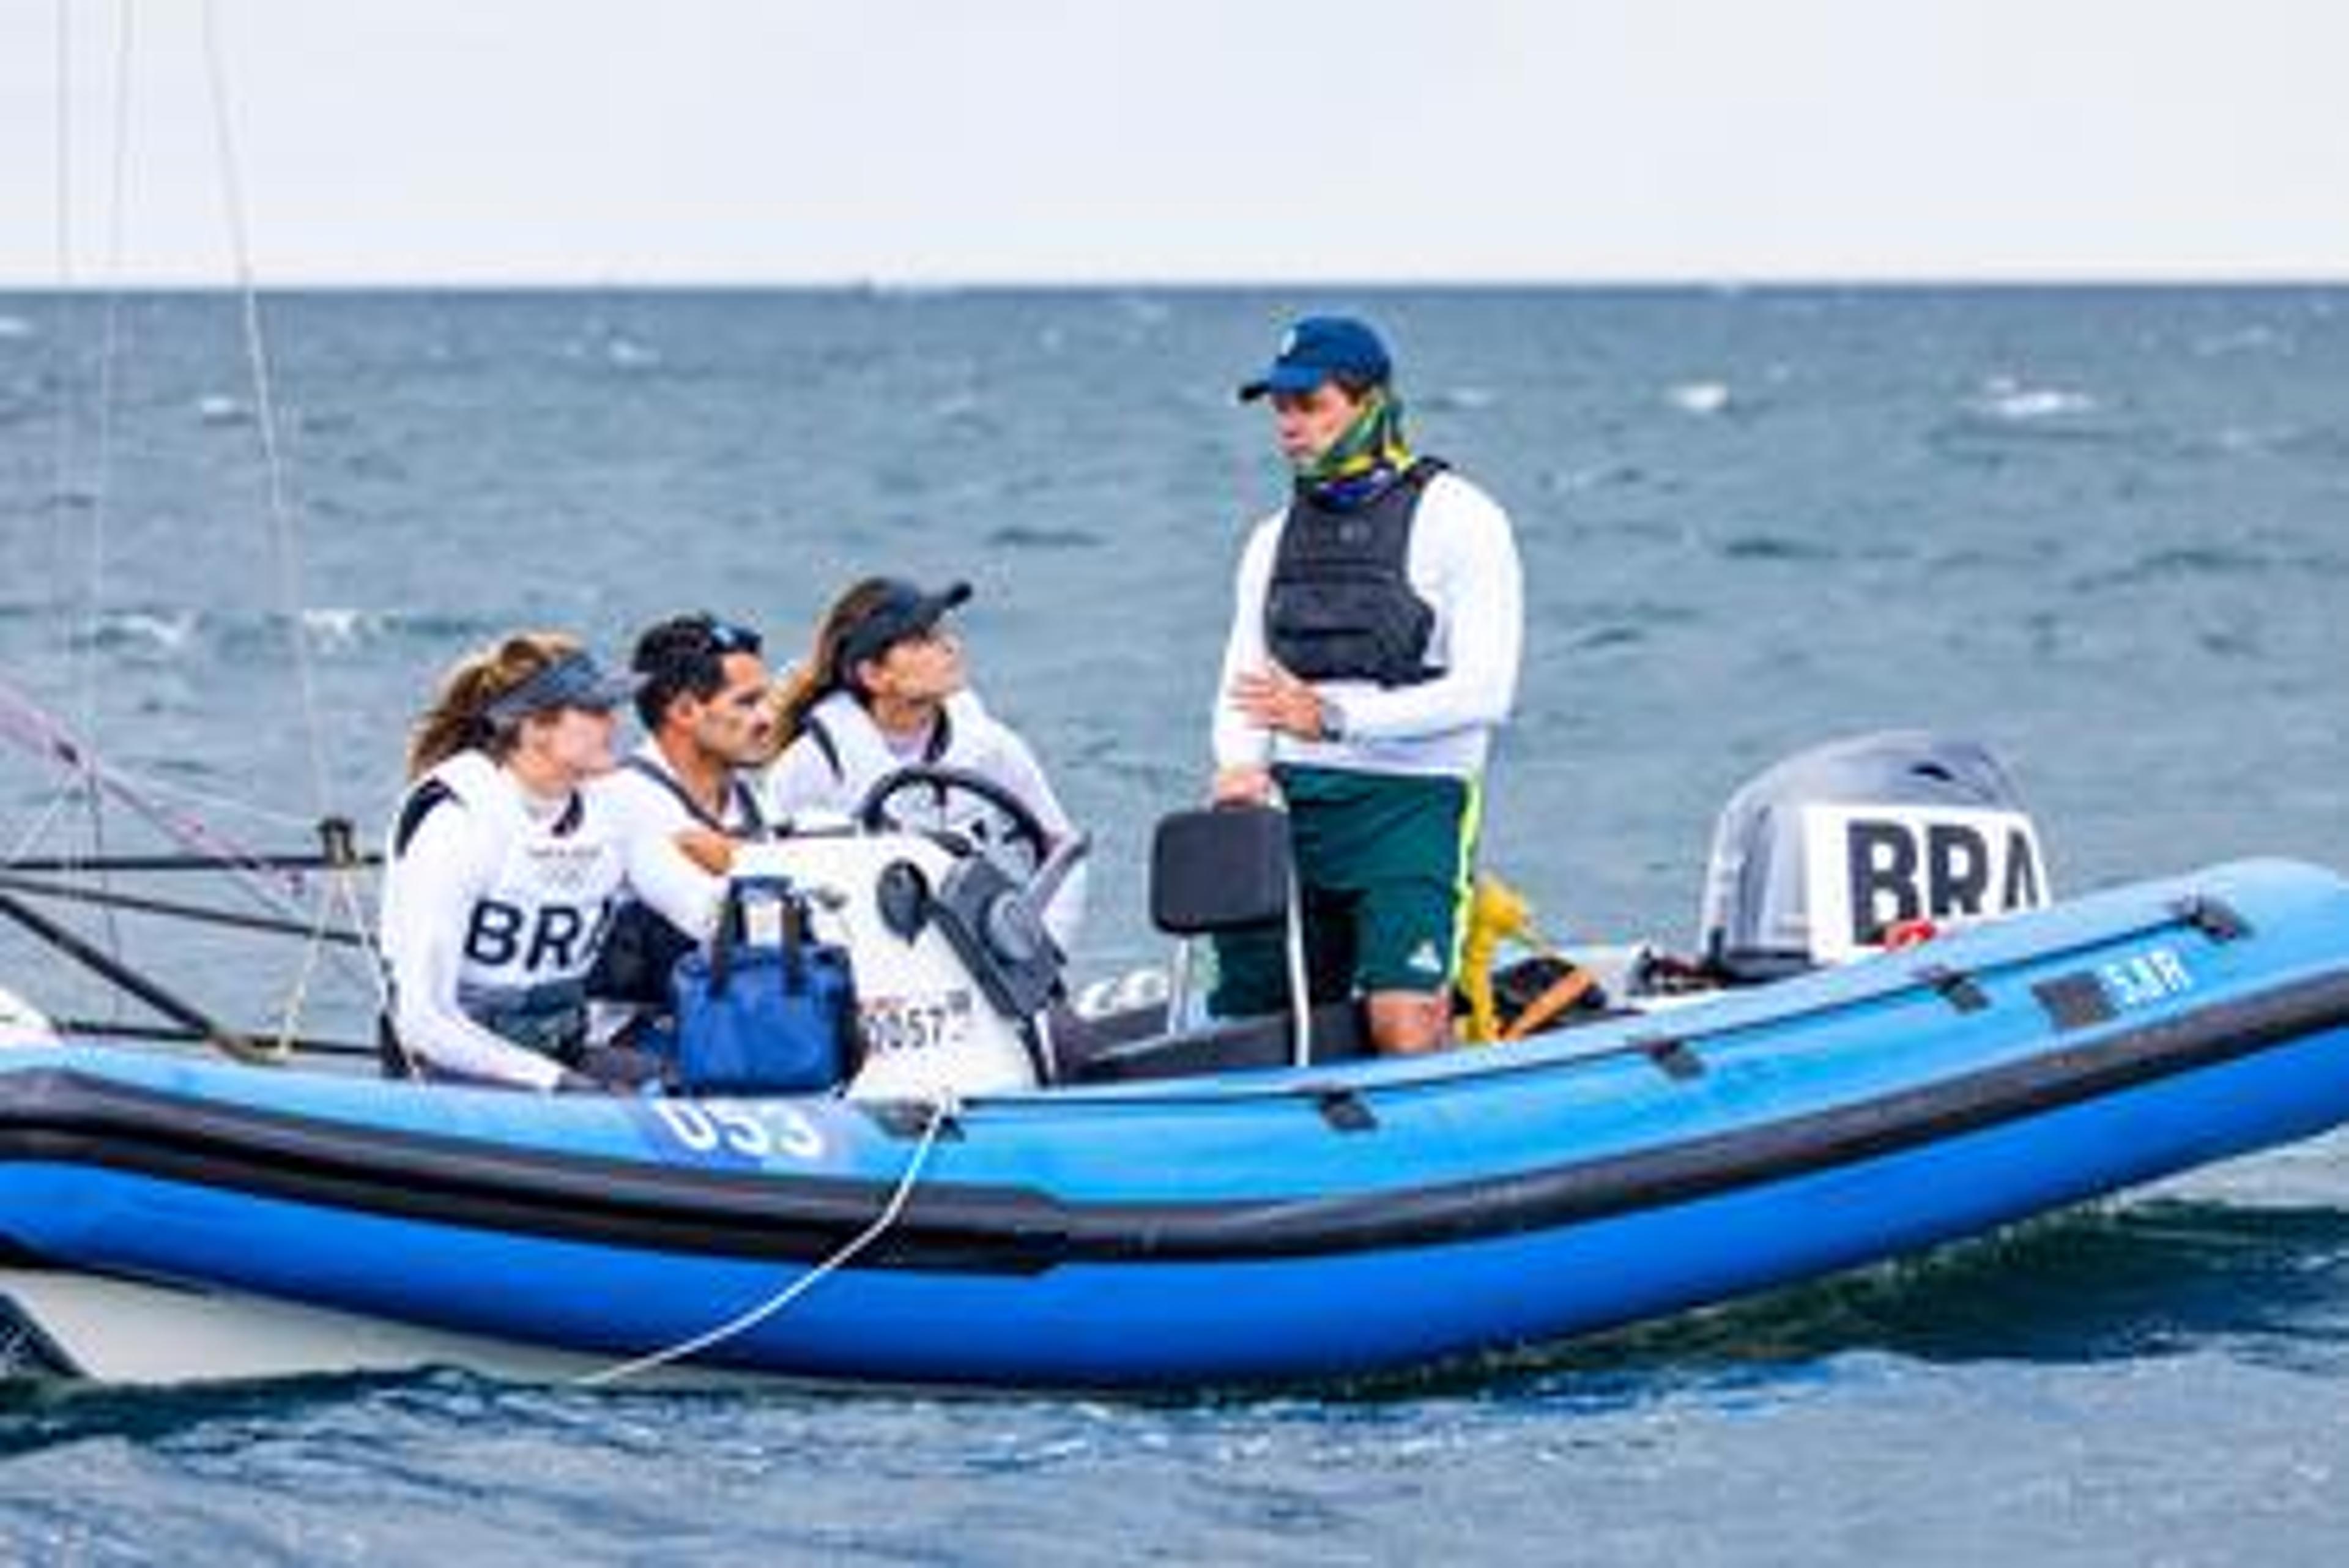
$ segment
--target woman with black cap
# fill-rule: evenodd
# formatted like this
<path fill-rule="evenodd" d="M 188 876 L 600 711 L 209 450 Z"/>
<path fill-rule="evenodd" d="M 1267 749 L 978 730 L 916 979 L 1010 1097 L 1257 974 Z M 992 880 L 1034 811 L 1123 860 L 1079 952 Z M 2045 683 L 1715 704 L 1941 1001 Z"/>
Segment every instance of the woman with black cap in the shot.
<path fill-rule="evenodd" d="M 974 773 L 1006 789 L 1028 808 L 1055 846 L 1076 833 L 1030 748 L 1016 732 L 989 714 L 967 682 L 961 639 L 944 618 L 972 597 L 969 584 L 957 581 L 933 594 L 902 579 L 873 577 L 857 582 L 836 599 L 821 620 L 810 659 L 789 680 L 781 706 L 781 730 L 791 739 L 766 777 L 767 816 L 779 821 L 798 811 L 853 811 L 876 783 L 909 764 L 937 766 Z M 1045 924 L 1064 953 L 1071 950 L 1084 907 L 1084 868 L 1081 863 L 1065 877 L 1044 913 Z"/>
<path fill-rule="evenodd" d="M 615 766 L 613 710 L 635 692 L 633 679 L 607 676 L 572 638 L 522 632 L 463 659 L 450 670 L 411 738 L 409 786 L 395 819 L 383 880 L 379 936 L 389 980 L 386 1068 L 406 1075 L 543 1089 L 636 1082 L 654 1075 L 658 1064 L 641 1054 L 585 1046 L 585 979 L 607 934 L 616 900 L 631 881 L 626 852 L 584 784 Z M 631 889 L 688 926 L 709 924 L 708 878 Z"/>

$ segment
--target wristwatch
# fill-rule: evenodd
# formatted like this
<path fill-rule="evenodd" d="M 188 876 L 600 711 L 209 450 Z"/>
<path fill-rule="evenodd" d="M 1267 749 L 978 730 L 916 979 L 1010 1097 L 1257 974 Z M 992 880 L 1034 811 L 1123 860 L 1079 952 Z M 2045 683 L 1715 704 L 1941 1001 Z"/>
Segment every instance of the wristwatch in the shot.
<path fill-rule="evenodd" d="M 1319 727 L 1316 738 L 1321 742 L 1331 742 L 1342 741 L 1345 732 L 1345 716 L 1342 707 L 1330 697 L 1318 695 Z"/>

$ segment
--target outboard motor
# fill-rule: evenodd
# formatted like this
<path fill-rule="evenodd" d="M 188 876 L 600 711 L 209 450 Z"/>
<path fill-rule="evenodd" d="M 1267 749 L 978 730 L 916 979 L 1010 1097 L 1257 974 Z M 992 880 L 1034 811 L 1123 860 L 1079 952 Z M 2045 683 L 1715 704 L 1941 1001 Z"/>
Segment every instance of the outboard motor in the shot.
<path fill-rule="evenodd" d="M 1759 981 L 1853 958 L 1961 922 L 2045 905 L 2050 890 L 2037 835 L 2006 769 L 1980 743 L 1923 732 L 1882 732 L 1829 742 L 1783 760 L 1736 791 L 1718 818 L 1702 902 L 1700 941 L 1707 969 L 1733 983 Z"/>

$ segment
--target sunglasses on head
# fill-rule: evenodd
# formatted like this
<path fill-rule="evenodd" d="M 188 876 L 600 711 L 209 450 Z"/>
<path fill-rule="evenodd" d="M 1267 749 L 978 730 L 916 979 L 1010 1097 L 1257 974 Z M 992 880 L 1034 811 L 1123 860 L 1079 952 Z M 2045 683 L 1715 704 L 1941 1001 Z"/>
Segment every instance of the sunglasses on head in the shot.
<path fill-rule="evenodd" d="M 724 620 L 713 620 L 709 623 L 708 636 L 710 648 L 720 656 L 739 654 L 759 655 L 762 650 L 762 639 L 757 631 Z"/>

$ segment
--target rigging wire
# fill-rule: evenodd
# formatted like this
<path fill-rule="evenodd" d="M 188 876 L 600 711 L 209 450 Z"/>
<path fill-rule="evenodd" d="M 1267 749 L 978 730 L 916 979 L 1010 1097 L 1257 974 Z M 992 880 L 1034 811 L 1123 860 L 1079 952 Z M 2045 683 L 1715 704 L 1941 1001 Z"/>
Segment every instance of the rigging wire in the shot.
<path fill-rule="evenodd" d="M 123 296 L 133 119 L 136 0 L 118 0 L 113 46 L 110 165 L 104 245 L 105 292 L 88 414 L 75 393 L 84 375 L 75 362 L 76 232 L 78 96 L 75 88 L 74 0 L 55 0 L 54 235 L 58 319 L 53 347 L 57 424 L 50 556 L 53 601 L 79 610 L 68 675 L 76 722 L 70 729 L 0 680 L 0 734 L 60 768 L 59 787 L 7 857 L 19 860 L 78 804 L 88 810 L 88 858 L 73 835 L 59 860 L 98 880 L 107 952 L 119 964 L 122 945 L 111 890 L 107 805 L 119 803 L 172 839 L 217 859 L 236 885 L 268 909 L 299 915 L 312 938 L 288 994 L 279 1038 L 291 1036 L 339 908 L 372 953 L 375 943 L 347 825 L 325 815 L 327 786 L 316 686 L 302 604 L 300 537 L 254 273 L 217 10 L 210 0 L 202 8 L 203 57 L 244 348 L 265 475 L 273 555 L 289 635 L 316 817 L 298 820 L 329 836 L 323 881 L 309 885 L 297 872 L 273 885 L 268 867 L 192 816 L 146 798 L 147 787 L 267 816 L 260 808 L 138 779 L 109 766 L 80 738 L 98 727 L 100 617 L 107 591 L 119 372 L 125 339 Z M 334 963 L 385 996 L 381 966 L 336 950 Z M 73 570 L 76 512 L 87 526 L 78 575 Z M 85 422 L 92 427 L 92 450 L 83 451 Z M 85 461 L 96 468 L 83 484 Z"/>
<path fill-rule="evenodd" d="M 290 489 L 258 289 L 255 283 L 243 191 L 216 3 L 205 0 L 202 9 L 202 39 L 224 206 L 240 300 L 243 340 L 254 398 L 255 425 L 264 462 L 272 544 L 281 606 L 286 619 L 315 805 L 322 823 L 328 820 L 329 792 L 316 675 L 305 615 L 300 528 Z M 321 932 L 328 923 L 331 903 L 340 902 L 352 923 L 373 938 L 352 869 L 347 864 L 330 875 L 329 897 L 320 899 L 316 916 Z M 308 947 L 282 1011 L 281 1038 L 289 1037 L 296 1026 L 324 942 Z M 378 964 L 365 966 L 380 1003 L 388 1004 L 388 986 Z"/>
<path fill-rule="evenodd" d="M 202 10 L 203 48 L 223 204 L 241 309 L 243 343 L 254 396 L 255 426 L 264 463 L 271 535 L 281 603 L 288 619 L 290 649 L 303 718 L 315 806 L 323 816 L 329 797 L 315 676 L 304 616 L 299 529 L 290 494 L 271 367 L 252 261 L 242 174 L 230 104 L 230 92 L 220 37 L 218 5 L 206 0 Z"/>
<path fill-rule="evenodd" d="M 95 659 L 90 648 L 102 589 L 104 520 L 102 487 L 86 495 L 81 488 L 78 399 L 72 317 L 77 275 L 74 244 L 76 137 L 75 57 L 72 0 L 57 0 L 54 7 L 53 262 L 57 290 L 57 326 L 52 343 L 52 389 L 57 411 L 50 504 L 53 514 L 50 592 L 61 603 L 73 599 L 68 562 L 76 509 L 87 504 L 89 512 L 88 580 L 80 598 L 88 628 L 75 641 L 72 680 L 84 715 L 95 706 Z M 67 772 L 18 853 L 46 832 L 77 801 L 86 809 L 92 858 L 105 857 L 105 821 L 101 794 L 86 772 Z M 107 951 L 119 959 L 122 935 L 113 911 L 101 916 Z M 104 432 L 108 394 L 102 365 L 96 415 Z M 116 84 L 119 96 L 125 88 L 122 62 L 118 56 Z M 65 845 L 69 857 L 78 849 L 70 836 Z"/>
<path fill-rule="evenodd" d="M 86 590 L 87 627 L 77 653 L 79 729 L 92 733 L 97 724 L 98 621 L 105 600 L 119 355 L 121 338 L 121 281 L 124 265 L 135 9 L 133 0 L 119 0 L 113 75 L 112 129 L 105 260 L 106 290 L 100 327 L 94 409 L 94 462 L 88 488 L 89 534 Z M 102 866 L 109 854 L 104 794 L 86 772 L 81 781 L 97 880 L 101 890 L 110 888 L 111 877 Z M 122 950 L 120 923 L 110 908 L 102 919 L 109 953 L 119 959 Z"/>
<path fill-rule="evenodd" d="M 263 908 L 305 920 L 316 917 L 301 901 L 312 892 L 301 871 L 278 866 L 234 843 L 200 819 L 172 810 L 148 796 L 128 775 L 101 760 L 60 722 L 0 678 L 0 737 L 67 769 L 86 769 L 95 785 L 172 841 L 217 862 L 233 885 Z M 378 963 L 355 963 L 348 954 L 338 953 L 336 960 L 347 976 L 374 988 L 380 1002 L 385 987 Z M 62 794 L 53 802 L 28 846 L 67 803 Z M 356 906 L 355 890 L 346 896 Z"/>

